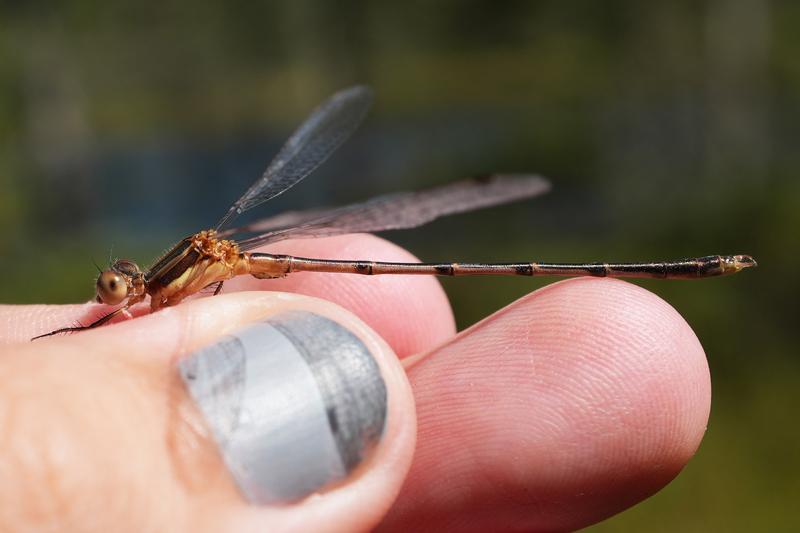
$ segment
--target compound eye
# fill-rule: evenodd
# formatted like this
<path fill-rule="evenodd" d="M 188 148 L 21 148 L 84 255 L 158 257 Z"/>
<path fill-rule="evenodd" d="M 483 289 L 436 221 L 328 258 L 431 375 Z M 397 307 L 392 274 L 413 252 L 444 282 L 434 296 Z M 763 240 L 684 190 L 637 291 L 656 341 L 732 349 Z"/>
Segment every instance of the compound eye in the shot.
<path fill-rule="evenodd" d="M 123 276 L 111 270 L 108 270 L 101 273 L 97 281 L 96 288 L 98 300 L 109 305 L 115 305 L 120 303 L 127 297 L 128 291 L 128 286 Z"/>

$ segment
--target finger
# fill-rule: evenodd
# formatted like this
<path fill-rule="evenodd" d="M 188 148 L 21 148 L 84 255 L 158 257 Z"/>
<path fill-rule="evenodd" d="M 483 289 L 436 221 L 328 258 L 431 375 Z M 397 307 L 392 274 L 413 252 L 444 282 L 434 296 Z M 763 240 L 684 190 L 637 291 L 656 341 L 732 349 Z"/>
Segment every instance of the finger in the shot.
<path fill-rule="evenodd" d="M 418 408 L 418 444 L 412 468 L 397 502 L 381 526 L 382 531 L 428 531 L 575 530 L 615 514 L 650 495 L 671 481 L 695 452 L 706 427 L 710 402 L 709 372 L 701 345 L 685 321 L 664 301 L 637 286 L 614 280 L 580 279 L 554 284 L 523 298 L 458 336 L 451 342 L 416 361 L 408 371 Z"/>
<path fill-rule="evenodd" d="M 304 273 L 299 272 L 282 279 L 258 280 L 249 276 L 241 276 L 225 283 L 223 293 L 245 290 L 270 290 L 299 293 L 332 301 L 354 313 L 385 339 L 400 357 L 428 350 L 450 338 L 455 332 L 455 323 L 448 300 L 439 282 L 433 276 L 378 276 L 372 277 L 344 274 Z M 79 305 L 61 306 L 0 306 L 0 343 L 25 342 L 34 336 L 77 323 L 88 324 L 107 313 L 111 308 L 94 302 Z M 368 259 L 398 261 L 418 261 L 409 252 L 387 241 L 371 235 L 362 234 L 320 239 L 311 239 L 280 242 L 264 250 L 269 252 L 343 259 Z M 140 306 L 133 311 L 137 314 L 146 314 L 147 306 Z"/>
<path fill-rule="evenodd" d="M 389 347 L 355 316 L 328 302 L 291 294 L 244 292 L 188 302 L 152 315 L 67 337 L 55 337 L 4 348 L 0 355 L 0 423 L 4 437 L 0 442 L 0 497 L 5 506 L 0 521 L 1 531 L 22 530 L 36 522 L 38 528 L 95 531 L 164 531 L 363 530 L 371 528 L 393 501 L 412 458 L 415 430 L 413 402 L 403 370 Z"/>

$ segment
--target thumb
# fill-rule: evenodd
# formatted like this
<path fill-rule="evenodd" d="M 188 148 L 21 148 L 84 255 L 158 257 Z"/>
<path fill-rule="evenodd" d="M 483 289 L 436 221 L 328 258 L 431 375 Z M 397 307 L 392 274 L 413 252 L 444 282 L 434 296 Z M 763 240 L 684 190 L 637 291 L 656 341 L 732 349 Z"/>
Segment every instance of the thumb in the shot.
<path fill-rule="evenodd" d="M 308 530 L 347 531 L 369 530 L 388 511 L 407 473 L 414 447 L 416 430 L 412 395 L 404 373 L 392 350 L 354 315 L 326 301 L 283 293 L 243 292 L 189 302 L 148 316 L 70 336 L 9 345 L 0 350 L 0 498 L 4 503 L 0 530 L 61 529 L 88 531 L 219 531 Z"/>

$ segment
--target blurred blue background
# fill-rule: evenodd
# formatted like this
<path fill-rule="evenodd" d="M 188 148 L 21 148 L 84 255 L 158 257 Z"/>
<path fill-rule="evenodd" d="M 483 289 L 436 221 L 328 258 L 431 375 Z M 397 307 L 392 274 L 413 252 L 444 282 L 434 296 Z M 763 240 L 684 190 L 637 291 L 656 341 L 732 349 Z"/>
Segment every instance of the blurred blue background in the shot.
<path fill-rule="evenodd" d="M 83 302 L 92 296 L 95 270 L 91 259 L 103 264 L 111 252 L 146 264 L 178 238 L 211 225 L 260 173 L 291 131 L 317 103 L 337 89 L 366 82 L 377 91 L 373 112 L 356 136 L 315 175 L 255 214 L 262 216 L 289 209 L 345 203 L 385 192 L 415 189 L 489 171 L 536 171 L 553 179 L 554 192 L 533 202 L 443 220 L 423 229 L 386 234 L 426 260 L 651 260 L 720 253 L 753 253 L 761 266 L 740 276 L 696 282 L 640 282 L 675 306 L 694 328 L 708 353 L 714 381 L 714 403 L 708 434 L 695 459 L 671 485 L 650 500 L 592 529 L 596 530 L 705 531 L 800 530 L 796 504 L 800 491 L 797 301 L 800 296 L 796 259 L 800 254 L 800 105 L 800 3 L 755 0 L 558 2 L 490 1 L 388 2 L 228 2 L 216 4 L 172 0 L 148 10 L 141 2 L 75 1 L 55 6 L 37 2 L 0 7 L 0 302 Z M 462 328 L 550 280 L 462 279 L 444 281 Z"/>

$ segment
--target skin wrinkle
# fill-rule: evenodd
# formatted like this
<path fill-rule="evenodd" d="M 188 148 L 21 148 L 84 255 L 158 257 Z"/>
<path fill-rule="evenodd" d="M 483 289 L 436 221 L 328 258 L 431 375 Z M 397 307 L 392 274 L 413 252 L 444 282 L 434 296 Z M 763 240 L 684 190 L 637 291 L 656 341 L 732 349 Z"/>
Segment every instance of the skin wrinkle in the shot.
<path fill-rule="evenodd" d="M 644 376 L 640 373 L 638 382 L 642 388 L 651 389 L 651 396 L 654 400 L 663 405 L 673 405 L 677 411 L 676 403 L 681 398 L 692 395 L 688 385 L 693 380 L 689 379 L 674 379 L 674 387 L 666 388 L 658 374 L 674 371 L 666 363 L 666 358 L 654 348 L 647 353 L 652 355 L 648 359 L 650 373 Z M 658 309 L 659 313 L 658 320 L 665 324 L 673 325 L 673 327 L 654 330 L 643 329 L 651 335 L 640 335 L 637 330 L 634 336 L 635 340 L 644 339 L 640 345 L 649 346 L 669 346 L 673 351 L 677 351 L 677 346 L 672 347 L 675 343 L 674 339 L 680 334 L 675 327 L 676 322 L 667 319 L 666 315 L 674 310 L 665 305 Z M 664 426 L 674 435 L 686 435 L 689 423 L 686 418 L 671 417 Z M 695 337 L 692 342 L 701 350 Z M 670 412 L 670 408 L 664 411 Z"/>
<path fill-rule="evenodd" d="M 605 340 L 605 337 L 613 338 L 616 337 L 616 340 L 609 340 L 601 344 L 604 346 L 611 346 L 619 344 L 622 342 L 627 342 L 632 344 L 647 345 L 647 343 L 641 343 L 637 342 L 641 337 L 638 330 L 634 330 L 634 334 L 626 338 L 624 335 L 621 335 L 616 323 L 608 324 L 607 325 L 613 326 L 608 328 L 608 335 L 600 338 Z M 650 344 L 663 345 L 663 342 L 658 342 L 662 339 L 658 339 Z M 654 333 L 657 335 L 663 332 L 659 330 Z M 654 355 L 658 355 L 656 351 L 650 350 Z M 618 396 L 625 397 L 625 393 L 624 393 Z M 654 358 L 653 361 L 658 361 L 658 358 Z M 663 321 L 666 323 L 670 323 L 670 321 Z M 593 379 L 587 381 L 593 381 L 594 377 Z M 635 382 L 637 380 L 631 380 Z M 646 329 L 645 331 L 650 331 Z"/>
<path fill-rule="evenodd" d="M 635 389 L 637 386 L 646 390 L 648 382 L 636 378 L 641 378 L 641 372 L 639 376 L 634 376 L 634 379 L 630 379 L 629 382 L 631 385 L 623 389 L 623 393 L 617 396 L 623 397 L 640 396 L 635 393 L 631 393 L 631 389 Z M 665 439 L 652 438 L 639 443 L 642 450 L 656 450 L 657 453 L 659 443 L 663 442 Z M 635 346 L 647 345 L 644 343 L 639 343 L 637 337 L 639 332 L 635 330 L 634 334 L 626 339 L 622 338 L 616 342 L 610 341 L 604 344 L 612 345 L 621 343 L 620 341 L 629 343 Z M 616 327 L 608 329 L 609 337 L 622 337 L 618 332 Z M 627 451 L 635 456 L 641 453 L 641 450 L 633 449 Z M 622 424 L 619 429 L 619 433 L 624 433 L 627 428 Z M 660 403 L 664 403 L 669 398 L 660 398 Z M 624 418 L 618 418 L 619 421 L 624 424 Z M 623 448 L 619 450 L 624 453 L 626 450 Z M 640 350 L 640 352 L 645 352 L 645 350 Z M 653 360 L 657 362 L 657 358 Z M 617 411 L 620 411 L 617 406 Z M 659 396 L 665 396 L 660 394 L 659 394 Z"/>
<path fill-rule="evenodd" d="M 148 481 L 144 472 L 99 463 L 107 455 L 94 453 L 98 446 L 107 448 L 124 438 L 125 433 L 109 435 L 99 442 L 95 441 L 100 420 L 112 421 L 113 427 L 134 429 L 129 425 L 116 422 L 120 417 L 142 419 L 148 411 L 142 401 L 131 403 L 125 415 L 109 408 L 104 400 L 112 391 L 100 382 L 96 390 L 74 390 L 74 383 L 84 377 L 77 368 L 54 364 L 53 354 L 31 354 L 23 361 L 22 366 L 29 366 L 25 373 L 39 376 L 38 381 L 11 380 L 4 389 L 5 394 L 10 387 L 24 387 L 10 398 L 15 409 L 19 409 L 13 421 L 13 437 L 5 449 L 4 457 L 18 460 L 18 471 L 12 478 L 27 481 L 14 488 L 13 493 L 3 496 L 3 500 L 18 513 L 17 517 L 44 523 L 54 520 L 61 524 L 80 523 L 94 512 L 95 501 L 75 498 L 90 487 L 111 495 L 120 493 L 111 489 L 121 482 L 126 483 L 134 491 L 138 491 L 137 486 Z M 120 515 L 136 511 L 131 508 L 124 495 L 120 498 L 109 497 L 104 506 L 109 512 Z M 132 388 L 135 400 L 142 397 L 138 380 L 121 379 L 119 384 Z M 58 402 L 48 401 L 51 394 L 63 399 Z M 145 516 L 139 516 L 143 529 L 147 526 Z M 139 464 L 138 456 L 131 456 L 131 464 Z M 142 457 L 151 459 L 149 447 Z M 23 502 L 20 507 L 10 503 L 16 500 Z M 72 353 L 58 353 L 62 357 L 71 357 Z M 26 490 L 36 491 L 25 497 Z M 16 520 L 7 514 L 5 520 Z M 118 387 L 112 393 L 121 392 Z"/>

